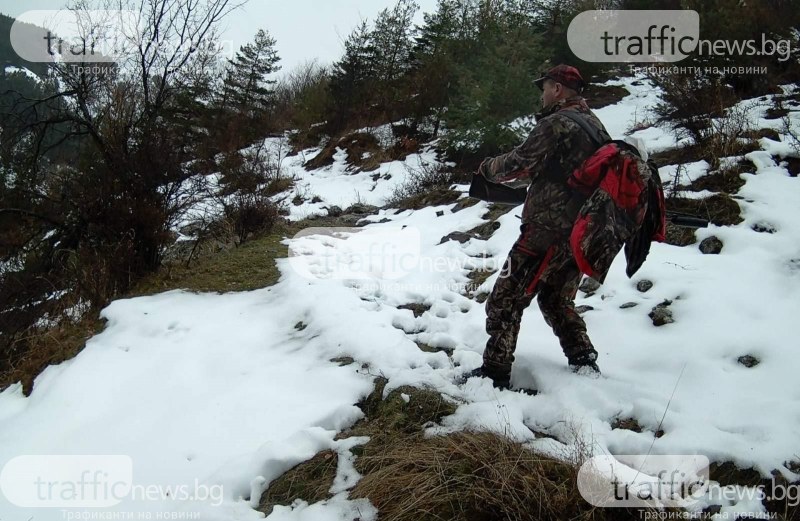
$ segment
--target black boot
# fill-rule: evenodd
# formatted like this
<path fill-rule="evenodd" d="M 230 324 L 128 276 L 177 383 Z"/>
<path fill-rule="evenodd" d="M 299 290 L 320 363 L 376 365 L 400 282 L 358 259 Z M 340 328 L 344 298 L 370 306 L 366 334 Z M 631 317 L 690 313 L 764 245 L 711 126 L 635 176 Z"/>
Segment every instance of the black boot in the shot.
<path fill-rule="evenodd" d="M 599 376 L 601 372 L 596 362 L 597 356 L 597 352 L 593 349 L 582 352 L 568 358 L 568 362 L 569 366 L 574 373 L 590 376 Z"/>
<path fill-rule="evenodd" d="M 510 370 L 506 371 L 494 368 L 490 366 L 483 365 L 463 375 L 462 380 L 464 382 L 473 377 L 482 377 L 491 379 L 494 387 L 501 390 L 510 389 Z"/>

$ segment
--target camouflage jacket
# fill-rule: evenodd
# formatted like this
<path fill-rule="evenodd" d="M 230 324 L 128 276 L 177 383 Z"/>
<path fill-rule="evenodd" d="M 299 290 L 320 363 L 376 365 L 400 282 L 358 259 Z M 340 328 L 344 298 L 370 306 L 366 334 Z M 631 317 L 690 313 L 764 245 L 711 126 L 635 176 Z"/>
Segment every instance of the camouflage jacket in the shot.
<path fill-rule="evenodd" d="M 499 182 L 514 187 L 529 185 L 521 217 L 526 238 L 520 245 L 535 252 L 543 252 L 554 243 L 568 238 L 582 201 L 577 201 L 567 183 L 568 176 L 598 148 L 586 132 L 576 122 L 558 113 L 565 110 L 573 110 L 584 114 L 590 124 L 598 128 L 603 139 L 610 139 L 605 127 L 589 108 L 581 96 L 562 99 L 537 114 L 537 123 L 524 143 L 507 153 L 484 161 L 478 172 L 490 181 Z"/>

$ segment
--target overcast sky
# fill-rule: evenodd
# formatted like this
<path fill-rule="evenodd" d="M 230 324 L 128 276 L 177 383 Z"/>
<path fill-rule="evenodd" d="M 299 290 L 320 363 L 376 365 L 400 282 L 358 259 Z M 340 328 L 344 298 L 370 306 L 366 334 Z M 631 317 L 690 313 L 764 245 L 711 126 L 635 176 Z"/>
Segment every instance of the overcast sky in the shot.
<path fill-rule="evenodd" d="M 252 39 L 258 29 L 265 28 L 277 41 L 277 47 L 284 73 L 307 59 L 318 58 L 321 63 L 329 63 L 340 57 L 343 51 L 343 41 L 363 17 L 372 22 L 380 11 L 395 4 L 396 0 L 249 0 L 246 4 L 230 14 L 222 23 L 222 38 L 230 42 L 235 50 Z M 0 0 L 0 12 L 15 17 L 25 11 L 37 9 L 62 9 L 66 4 L 65 0 Z M 418 24 L 422 24 L 422 12 L 435 10 L 437 0 L 416 0 L 421 8 L 416 20 Z"/>

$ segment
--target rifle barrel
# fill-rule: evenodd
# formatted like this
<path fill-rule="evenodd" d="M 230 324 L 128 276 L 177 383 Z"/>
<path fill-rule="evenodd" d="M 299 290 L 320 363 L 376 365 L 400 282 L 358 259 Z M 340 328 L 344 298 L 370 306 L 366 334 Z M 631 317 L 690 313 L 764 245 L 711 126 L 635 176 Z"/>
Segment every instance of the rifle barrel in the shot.
<path fill-rule="evenodd" d="M 676 226 L 696 228 L 707 228 L 709 224 L 708 220 L 698 217 L 676 213 L 667 212 L 667 218 L 669 222 Z"/>

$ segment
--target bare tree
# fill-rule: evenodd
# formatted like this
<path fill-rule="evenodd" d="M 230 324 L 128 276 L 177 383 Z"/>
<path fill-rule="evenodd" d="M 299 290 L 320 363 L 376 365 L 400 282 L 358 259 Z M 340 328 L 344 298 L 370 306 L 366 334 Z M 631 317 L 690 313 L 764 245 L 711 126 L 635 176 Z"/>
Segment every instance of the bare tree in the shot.
<path fill-rule="evenodd" d="M 0 271 L 0 337 L 6 346 L 15 342 L 45 314 L 51 316 L 69 303 L 84 302 L 82 309 L 101 306 L 159 264 L 167 245 L 175 238 L 172 229 L 187 209 L 207 195 L 207 184 L 194 159 L 207 131 L 203 126 L 204 103 L 216 87 L 219 51 L 215 30 L 220 20 L 236 6 L 231 0 L 107 0 L 99 5 L 80 0 L 71 6 L 86 39 L 108 34 L 111 26 L 119 44 L 112 63 L 107 56 L 84 56 L 81 61 L 61 61 L 53 65 L 47 91 L 38 96 L 3 93 L 13 110 L 0 132 L 0 166 L 14 182 L 5 184 L 0 202 L 0 237 L 14 236 L 14 247 L 0 251 L 0 261 L 13 260 L 14 269 Z M 113 27 L 113 20 L 98 19 L 98 7 L 109 12 L 129 10 L 134 23 Z"/>

